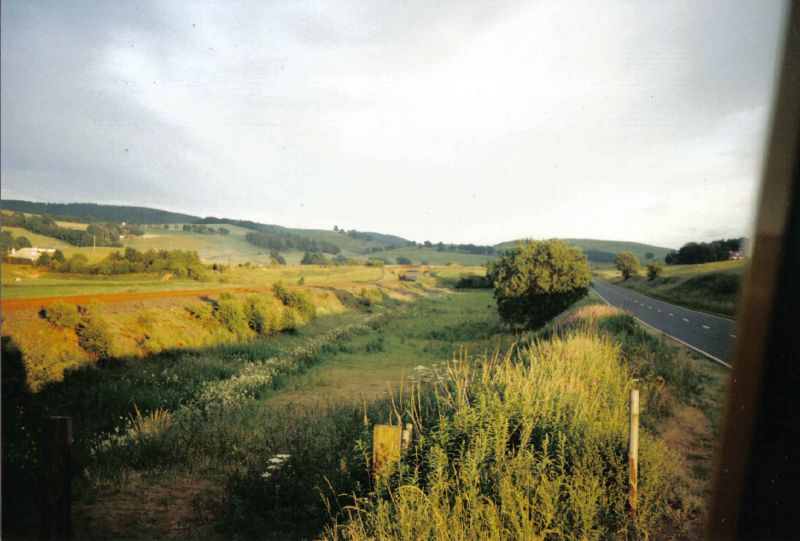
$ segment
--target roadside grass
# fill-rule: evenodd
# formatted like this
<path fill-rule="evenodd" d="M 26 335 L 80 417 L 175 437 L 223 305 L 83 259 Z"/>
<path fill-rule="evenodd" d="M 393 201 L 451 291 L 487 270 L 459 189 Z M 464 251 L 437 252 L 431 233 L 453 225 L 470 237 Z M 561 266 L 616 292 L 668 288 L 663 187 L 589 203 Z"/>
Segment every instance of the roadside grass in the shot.
<path fill-rule="evenodd" d="M 321 317 L 293 332 L 194 351 L 165 350 L 146 359 L 120 358 L 69 373 L 62 383 L 50 385 L 34 398 L 11 377 L 25 368 L 3 349 L 4 484 L 14 480 L 15 505 L 4 504 L 4 518 L 23 528 L 35 525 L 38 428 L 43 413 L 70 414 L 74 417 L 78 491 L 76 507 L 82 519 L 78 536 L 90 538 L 103 510 L 118 509 L 116 537 L 130 536 L 142 521 L 162 538 L 311 538 L 324 531 L 332 538 L 417 538 L 510 538 L 521 532 L 528 538 L 686 537 L 703 518 L 703 503 L 697 493 L 707 489 L 708 480 L 691 480 L 708 472 L 707 462 L 686 460 L 686 467 L 666 450 L 677 418 L 688 409 L 708 406 L 703 389 L 713 384 L 724 390 L 715 373 L 704 372 L 682 351 L 637 326 L 633 318 L 588 297 L 535 333 L 510 334 L 500 325 L 490 290 L 468 290 L 405 303 L 352 287 L 347 302 L 355 310 Z M 196 512 L 213 513 L 213 533 L 207 516 L 191 520 L 198 530 L 179 529 L 149 507 L 136 507 L 137 494 L 122 487 L 135 485 L 142 494 L 172 481 L 199 489 L 211 503 Z M 626 473 L 624 420 L 628 388 L 636 379 L 642 393 L 641 511 L 637 523 L 628 522 L 624 509 Z M 372 424 L 386 421 L 415 423 L 415 443 L 399 470 L 375 482 L 370 469 Z M 165 501 L 171 508 L 189 508 L 198 492 L 187 491 L 186 502 Z M 700 426 L 696 437 L 712 448 L 715 440 Z M 696 440 L 684 437 L 686 455 Z M 418 292 L 419 284 L 403 284 Z"/>
<path fill-rule="evenodd" d="M 642 276 L 634 276 L 624 281 L 619 275 L 618 271 L 605 270 L 595 271 L 595 274 L 615 284 L 664 301 L 698 310 L 730 317 L 734 316 L 745 262 L 740 260 L 691 265 L 682 265 L 666 266 L 663 276 L 651 281 Z"/>
<path fill-rule="evenodd" d="M 394 389 L 393 397 L 369 401 L 369 392 L 361 395 L 362 404 L 349 387 L 340 395 L 327 377 L 315 377 L 314 372 L 343 365 L 342 373 L 358 378 L 358 368 L 346 365 L 356 343 L 367 349 L 376 335 L 356 336 L 344 341 L 330 359 L 263 402 L 263 414 L 274 429 L 261 452 L 251 458 L 248 467 L 232 476 L 223 497 L 218 526 L 220 534 L 274 539 L 316 535 L 320 513 L 330 514 L 326 535 L 330 539 L 489 539 L 562 537 L 566 539 L 676 537 L 698 535 L 704 512 L 701 492 L 707 489 L 707 478 L 691 483 L 708 466 L 715 439 L 700 429 L 706 449 L 703 465 L 685 470 L 667 447 L 665 435 L 679 412 L 696 407 L 712 377 L 694 367 L 692 357 L 639 327 L 630 316 L 588 298 L 541 330 L 526 336 L 507 336 L 494 355 L 483 348 L 442 355 L 429 364 L 423 360 L 412 376 L 416 381 Z M 627 486 L 626 433 L 627 389 L 635 384 L 642 392 L 641 506 L 636 522 L 629 522 L 624 508 Z M 415 443 L 395 472 L 376 481 L 371 475 L 371 430 L 373 423 L 413 422 Z M 382 335 L 409 332 L 399 318 L 382 326 Z M 490 299 L 488 292 L 473 291 L 476 312 L 478 299 Z M 698 452 L 696 448 L 679 448 L 680 453 Z"/>

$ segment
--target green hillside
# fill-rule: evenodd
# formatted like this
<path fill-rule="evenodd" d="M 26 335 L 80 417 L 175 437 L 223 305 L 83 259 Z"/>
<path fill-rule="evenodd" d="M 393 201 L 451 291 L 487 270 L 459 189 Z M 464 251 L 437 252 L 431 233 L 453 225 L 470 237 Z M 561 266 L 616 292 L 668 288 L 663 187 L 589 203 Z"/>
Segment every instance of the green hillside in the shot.
<path fill-rule="evenodd" d="M 596 263 L 609 263 L 613 262 L 614 256 L 621 252 L 633 252 L 643 263 L 649 259 L 645 256 L 649 253 L 653 254 L 653 259 L 663 260 L 673 249 L 641 243 L 622 241 L 618 241 L 591 239 L 564 239 L 568 244 L 579 247 L 585 251 L 589 260 Z M 510 241 L 496 245 L 497 250 L 501 250 L 513 248 L 517 241 Z"/>

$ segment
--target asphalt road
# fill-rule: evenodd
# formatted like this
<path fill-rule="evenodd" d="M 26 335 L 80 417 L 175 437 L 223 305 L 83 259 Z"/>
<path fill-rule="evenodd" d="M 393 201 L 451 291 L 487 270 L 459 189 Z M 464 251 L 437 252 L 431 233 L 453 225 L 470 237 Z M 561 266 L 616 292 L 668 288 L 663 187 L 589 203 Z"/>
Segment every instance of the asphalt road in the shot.
<path fill-rule="evenodd" d="M 729 358 L 733 341 L 736 333 L 734 321 L 729 319 L 692 310 L 664 302 L 638 293 L 631 290 L 612 285 L 600 279 L 593 279 L 593 289 L 608 303 L 628 311 L 635 317 L 650 326 L 680 341 L 689 347 L 719 363 L 729 366 Z"/>

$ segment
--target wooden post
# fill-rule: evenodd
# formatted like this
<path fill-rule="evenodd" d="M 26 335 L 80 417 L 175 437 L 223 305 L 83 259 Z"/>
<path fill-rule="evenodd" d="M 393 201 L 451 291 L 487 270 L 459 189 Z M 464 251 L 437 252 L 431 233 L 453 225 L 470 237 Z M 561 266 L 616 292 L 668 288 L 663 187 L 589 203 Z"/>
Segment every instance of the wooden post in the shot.
<path fill-rule="evenodd" d="M 402 450 L 405 450 L 409 448 L 412 442 L 413 426 L 411 423 L 407 423 L 404 428 L 402 432 L 401 445 Z"/>
<path fill-rule="evenodd" d="M 628 508 L 631 516 L 635 517 L 637 509 L 638 469 L 638 439 L 639 417 L 639 389 L 630 389 L 630 396 L 629 423 L 629 437 L 628 450 L 629 472 Z"/>
<path fill-rule="evenodd" d="M 71 512 L 71 491 L 70 487 L 71 475 L 72 422 L 71 417 L 45 417 L 43 424 L 42 457 L 42 490 L 40 508 L 40 517 L 42 538 L 48 540 L 56 540 L 69 539 L 72 535 Z"/>

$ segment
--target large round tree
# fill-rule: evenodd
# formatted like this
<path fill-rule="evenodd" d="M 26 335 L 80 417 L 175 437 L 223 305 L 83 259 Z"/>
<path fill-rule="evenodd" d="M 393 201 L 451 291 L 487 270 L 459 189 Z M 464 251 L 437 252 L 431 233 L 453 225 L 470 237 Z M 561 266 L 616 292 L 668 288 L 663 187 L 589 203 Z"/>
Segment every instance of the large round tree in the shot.
<path fill-rule="evenodd" d="M 568 245 L 561 240 L 524 241 L 489 265 L 488 274 L 494 288 L 494 294 L 501 318 L 509 324 L 520 327 L 536 327 L 543 324 L 581 298 L 586 295 L 591 281 L 591 275 L 586 257 L 582 250 Z"/>

